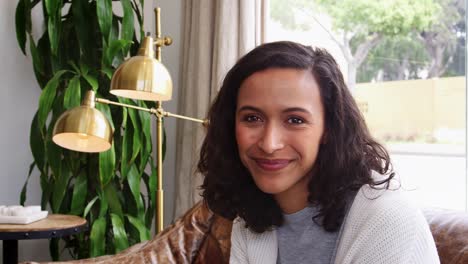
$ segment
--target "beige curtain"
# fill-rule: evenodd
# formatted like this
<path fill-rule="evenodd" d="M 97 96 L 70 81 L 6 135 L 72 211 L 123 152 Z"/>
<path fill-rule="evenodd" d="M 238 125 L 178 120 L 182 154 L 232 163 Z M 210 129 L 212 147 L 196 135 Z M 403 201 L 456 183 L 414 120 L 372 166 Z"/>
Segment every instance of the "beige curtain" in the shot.
<path fill-rule="evenodd" d="M 267 15 L 267 0 L 185 0 L 184 5 L 184 25 L 181 82 L 178 101 L 179 108 L 178 112 L 184 115 L 203 118 L 206 116 L 210 104 L 215 97 L 225 74 L 241 56 L 263 42 Z M 175 200 L 174 219 L 181 215 L 200 200 L 199 188 L 203 178 L 195 173 L 198 160 L 200 146 L 204 135 L 203 129 L 199 124 L 182 120 L 177 122 L 176 175 Z"/>

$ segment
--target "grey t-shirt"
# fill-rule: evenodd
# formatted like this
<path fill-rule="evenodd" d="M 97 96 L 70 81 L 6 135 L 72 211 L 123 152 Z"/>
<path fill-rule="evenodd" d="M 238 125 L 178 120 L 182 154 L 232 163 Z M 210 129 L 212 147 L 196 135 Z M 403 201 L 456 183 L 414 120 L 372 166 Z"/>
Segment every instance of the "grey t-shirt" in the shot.
<path fill-rule="evenodd" d="M 297 264 L 305 263 L 324 264 L 328 264 L 332 262 L 335 252 L 340 231 L 332 232 L 326 232 L 323 227 L 311 220 L 318 212 L 317 207 L 307 207 L 293 214 L 284 214 L 284 224 L 277 229 L 278 249 L 278 253 L 277 264 L 288 264 L 292 263 Z"/>

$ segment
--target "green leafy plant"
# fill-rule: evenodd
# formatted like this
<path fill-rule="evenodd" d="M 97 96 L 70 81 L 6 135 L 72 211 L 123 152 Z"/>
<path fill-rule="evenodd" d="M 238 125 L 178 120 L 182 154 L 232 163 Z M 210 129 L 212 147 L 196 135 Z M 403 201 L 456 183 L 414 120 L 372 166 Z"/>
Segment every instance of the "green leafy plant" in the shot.
<path fill-rule="evenodd" d="M 39 173 L 42 192 L 41 207 L 49 207 L 52 213 L 71 214 L 86 217 L 90 227 L 88 232 L 64 239 L 59 245 L 59 239 L 52 239 L 50 245 L 51 256 L 54 260 L 58 259 L 63 249 L 67 249 L 74 258 L 83 258 L 116 253 L 136 243 L 149 239 L 155 208 L 156 170 L 151 154 L 152 148 L 150 117 L 148 113 L 100 104 L 95 105 L 109 119 L 115 130 L 112 148 L 108 151 L 97 154 L 80 153 L 63 149 L 51 141 L 53 127 L 57 119 L 63 112 L 80 104 L 81 97 L 88 90 L 93 89 L 99 97 L 143 107 L 154 107 L 153 103 L 117 98 L 109 93 L 110 82 L 113 72 L 126 56 L 136 54 L 140 40 L 143 36 L 143 0 L 19 0 L 16 11 L 16 30 L 19 46 L 26 56 L 27 43 L 36 78 L 42 91 L 37 111 L 31 124 L 30 145 L 34 160 L 20 196 L 21 205 L 26 201 L 26 187 L 35 167 Z M 31 11 L 42 9 L 44 29 L 38 39 L 33 36 Z M 113 6 L 122 10 L 122 15 L 117 15 L 113 10 Z"/>

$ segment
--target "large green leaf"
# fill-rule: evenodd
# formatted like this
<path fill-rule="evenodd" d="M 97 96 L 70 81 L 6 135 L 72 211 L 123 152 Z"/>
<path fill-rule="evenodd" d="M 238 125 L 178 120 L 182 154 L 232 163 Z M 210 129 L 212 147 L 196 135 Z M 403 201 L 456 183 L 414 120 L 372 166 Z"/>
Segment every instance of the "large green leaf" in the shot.
<path fill-rule="evenodd" d="M 91 10 L 88 9 L 88 5 L 86 1 L 80 0 L 72 0 L 71 10 L 73 15 L 74 27 L 77 34 L 78 42 L 79 42 L 80 50 L 85 60 L 89 61 L 88 56 L 92 56 L 92 50 L 94 45 L 94 40 L 92 40 L 92 34 L 90 34 L 93 30 L 91 16 Z"/>
<path fill-rule="evenodd" d="M 16 31 L 16 35 L 18 43 L 24 55 L 26 55 L 25 47 L 26 41 L 26 37 L 28 18 L 29 20 L 29 25 L 30 23 L 30 14 L 31 10 L 30 9 L 29 0 L 20 0 L 17 5 L 16 10 L 15 17 Z M 27 7 L 29 6 L 29 10 L 27 10 L 28 8 Z"/>
<path fill-rule="evenodd" d="M 95 203 L 99 197 L 100 196 L 96 196 L 87 204 L 83 213 L 83 217 L 87 217 L 88 214 Z"/>
<path fill-rule="evenodd" d="M 41 75 L 44 74 L 44 65 L 41 57 L 38 51 L 38 49 L 34 41 L 32 34 L 29 34 L 29 45 L 32 58 L 33 62 L 33 66 L 37 77 L 40 77 L 37 75 Z"/>
<path fill-rule="evenodd" d="M 127 111 L 131 121 L 131 126 L 126 120 L 126 115 L 124 116 L 125 126 L 125 132 L 123 140 L 122 153 L 122 161 L 126 163 L 122 167 L 124 175 L 126 175 L 129 167 L 133 164 L 137 156 L 141 153 L 142 145 L 142 137 L 141 122 L 140 117 L 137 110 L 128 108 Z M 120 102 L 128 104 L 135 105 L 134 101 L 127 99 L 119 99 Z"/>
<path fill-rule="evenodd" d="M 64 108 L 69 109 L 80 105 L 81 97 L 81 92 L 80 77 L 81 76 L 77 75 L 70 80 L 67 88 L 65 91 L 64 100 L 63 104 Z"/>
<path fill-rule="evenodd" d="M 47 25 L 47 29 L 49 36 L 52 54 L 54 55 L 58 55 L 59 42 L 61 33 L 62 16 L 61 13 L 62 0 L 45 0 L 46 9 L 48 14 Z"/>
<path fill-rule="evenodd" d="M 137 111 L 133 109 L 129 109 L 128 111 L 133 127 L 134 131 L 133 138 L 132 153 L 131 162 L 133 162 L 139 153 L 141 149 L 141 139 L 142 135 L 140 119 L 138 118 Z"/>
<path fill-rule="evenodd" d="M 41 128 L 39 124 L 38 113 L 37 111 L 36 113 L 31 124 L 30 133 L 30 146 L 33 157 L 36 164 L 41 173 L 44 174 L 46 169 L 45 166 L 46 159 L 45 161 L 46 154 L 45 156 L 45 142 L 43 136 L 42 138 Z"/>
<path fill-rule="evenodd" d="M 41 202 L 41 208 L 47 208 L 47 205 L 50 201 L 50 197 L 52 192 L 53 186 L 53 182 L 49 181 L 49 179 L 47 172 L 48 174 L 47 169 L 45 173 L 41 173 L 40 178 L 40 183 L 42 191 Z"/>
<path fill-rule="evenodd" d="M 132 146 L 133 130 L 131 126 L 127 126 L 128 109 L 124 106 L 122 113 L 122 121 L 121 125 L 124 130 L 122 140 L 121 163 L 121 173 L 122 179 L 126 179 L 130 165 L 130 159 L 132 154 L 131 152 Z M 119 97 L 118 99 L 120 103 L 128 103 L 127 99 L 126 99 Z"/>
<path fill-rule="evenodd" d="M 50 45 L 47 32 L 45 33 L 38 39 L 37 47 L 32 39 L 32 35 L 29 35 L 31 54 L 33 60 L 34 72 L 37 80 L 41 89 L 44 89 L 53 74 L 51 64 L 52 57 L 50 49 Z"/>
<path fill-rule="evenodd" d="M 106 196 L 104 194 L 100 189 L 98 192 L 100 203 L 99 213 L 99 217 L 106 217 L 108 215 L 108 211 L 109 207 Z"/>
<path fill-rule="evenodd" d="M 35 162 L 34 162 L 30 164 L 28 175 L 26 180 L 24 184 L 23 185 L 20 196 L 20 205 L 24 206 L 26 200 L 27 192 L 27 185 L 30 178 L 32 172 L 35 166 Z"/>
<path fill-rule="evenodd" d="M 60 35 L 61 25 L 61 17 L 56 15 L 57 16 L 50 17 L 47 24 L 48 28 L 49 38 L 51 47 L 51 51 L 53 55 L 57 55 Z"/>
<path fill-rule="evenodd" d="M 97 0 L 97 5 L 96 3 L 98 21 L 99 27 L 103 36 L 103 40 L 107 43 L 110 35 L 110 33 L 112 22 L 112 0 Z"/>
<path fill-rule="evenodd" d="M 81 74 L 81 70 L 74 61 L 68 61 L 68 63 L 71 67 L 72 66 L 73 69 L 75 74 L 77 75 Z"/>
<path fill-rule="evenodd" d="M 51 128 L 48 135 L 46 143 L 46 154 L 49 165 L 52 171 L 52 175 L 54 179 L 56 176 L 61 174 L 62 172 L 62 167 L 66 166 L 67 165 L 62 162 L 62 153 L 63 151 L 61 147 L 54 143 L 51 139 L 52 128 Z"/>
<path fill-rule="evenodd" d="M 83 74 L 83 77 L 88 83 L 92 88 L 93 91 L 97 92 L 99 86 L 97 78 L 90 74 Z"/>
<path fill-rule="evenodd" d="M 142 129 L 141 129 L 143 137 L 141 150 L 140 155 L 141 156 L 140 163 L 140 168 L 139 166 L 140 171 L 143 171 L 148 163 L 148 159 L 149 157 L 152 153 L 152 144 L 151 121 L 151 114 L 147 112 L 141 111 L 138 112 L 141 121 Z M 142 107 L 147 108 L 147 106 L 143 101 L 139 102 L 139 106 Z"/>
<path fill-rule="evenodd" d="M 129 221 L 139 232 L 140 238 L 139 236 L 140 241 L 146 241 L 150 239 L 150 231 L 144 224 L 141 219 L 134 217 L 130 215 L 126 215 L 126 216 Z"/>
<path fill-rule="evenodd" d="M 127 236 L 123 223 L 123 216 L 120 216 L 115 214 L 111 214 L 112 227 L 113 231 L 116 252 L 114 253 L 117 253 L 129 247 L 128 239 Z"/>
<path fill-rule="evenodd" d="M 136 0 L 133 0 L 132 3 L 132 7 L 134 10 L 136 17 L 137 15 L 138 22 L 140 29 L 140 39 L 141 39 L 145 36 L 143 27 L 144 23 L 144 18 L 141 12 L 141 10 L 145 10 L 144 9 L 144 1 L 142 0 L 140 2 L 141 9 L 140 9 L 139 5 Z"/>
<path fill-rule="evenodd" d="M 93 257 L 100 256 L 104 254 L 105 254 L 106 236 L 105 237 L 106 231 L 106 218 L 102 217 L 100 217 L 96 220 L 95 220 L 92 226 L 90 237 L 90 256 Z"/>
<path fill-rule="evenodd" d="M 39 128 L 41 129 L 45 126 L 45 122 L 50 111 L 55 98 L 57 89 L 60 81 L 61 76 L 66 72 L 68 72 L 66 70 L 62 70 L 57 72 L 56 72 L 53 78 L 49 81 L 44 89 L 41 94 L 39 100 L 38 118 L 39 124 Z"/>
<path fill-rule="evenodd" d="M 44 0 L 45 2 L 46 10 L 49 15 L 49 16 L 54 15 L 58 11 L 62 4 L 62 0 Z"/>
<path fill-rule="evenodd" d="M 134 32 L 134 19 L 132 7 L 130 0 L 121 0 L 122 7 L 123 11 L 123 19 L 121 27 L 121 38 L 127 40 L 132 41 Z"/>
<path fill-rule="evenodd" d="M 132 149 L 133 143 L 132 145 L 133 135 L 133 128 L 131 127 L 126 127 L 123 135 L 122 148 L 121 166 L 121 170 L 122 178 L 124 179 L 127 177 L 129 169 L 132 164 L 131 158 L 132 156 Z"/>
<path fill-rule="evenodd" d="M 99 153 L 99 178 L 101 186 L 105 186 L 114 178 L 115 174 L 116 160 L 115 150 L 115 146 L 116 145 L 112 144 L 110 149 L 107 151 Z M 105 104 L 98 104 L 97 107 L 108 119 L 113 129 L 114 129 L 114 125 L 111 114 L 109 106 Z"/>
<path fill-rule="evenodd" d="M 79 67 L 80 71 L 82 75 L 87 75 L 90 71 L 90 70 L 89 66 L 85 63 L 84 63 L 81 61 L 80 60 Z"/>
<path fill-rule="evenodd" d="M 54 186 L 53 184 L 52 200 L 51 204 L 53 213 L 58 213 L 60 212 L 60 208 L 64 199 L 66 190 L 67 190 L 69 182 L 71 175 L 71 173 L 68 167 L 64 163 L 64 165 L 60 167 L 62 168 L 60 175 L 55 175 Z"/>
<path fill-rule="evenodd" d="M 110 43 L 114 40 L 116 40 L 120 38 L 119 36 L 120 30 L 120 21 L 123 19 L 119 16 L 115 15 L 113 15 L 113 17 L 111 29 L 108 41 L 108 43 Z M 123 57 L 123 54 L 122 55 Z"/>
<path fill-rule="evenodd" d="M 101 186 L 105 186 L 106 185 L 112 180 L 115 175 L 115 159 L 116 161 L 115 152 L 115 146 L 112 144 L 111 148 L 109 150 L 99 153 L 99 178 Z"/>
<path fill-rule="evenodd" d="M 165 158 L 167 145 L 166 146 L 167 141 L 166 136 L 167 138 L 166 130 L 163 126 L 163 135 L 162 150 L 162 155 L 163 155 L 162 159 L 164 162 Z"/>
<path fill-rule="evenodd" d="M 113 75 L 114 69 L 109 66 L 105 65 L 104 64 L 101 70 L 101 72 L 109 79 L 107 80 L 111 80 Z"/>
<path fill-rule="evenodd" d="M 77 177 L 74 183 L 73 194 L 72 198 L 70 214 L 77 215 L 82 215 L 85 209 L 86 200 L 87 196 L 88 184 L 86 173 L 83 169 Z"/>
<path fill-rule="evenodd" d="M 124 129 L 125 128 L 127 127 L 128 113 L 128 108 L 124 107 L 122 109 L 122 121 L 121 125 Z M 125 103 L 125 99 L 124 101 L 123 98 L 119 97 L 118 99 L 120 103 Z"/>
<path fill-rule="evenodd" d="M 150 146 L 152 145 L 152 141 L 151 122 L 151 114 L 147 112 L 143 111 L 139 111 L 138 113 L 141 121 L 142 132 L 143 132 L 145 139 L 145 144 Z M 139 106 L 145 108 L 149 108 L 144 101 L 139 101 Z"/>
<path fill-rule="evenodd" d="M 130 168 L 127 178 L 128 183 L 130 188 L 135 202 L 136 202 L 138 213 L 138 217 L 143 217 L 144 213 L 143 205 L 143 201 L 141 196 L 140 189 L 141 175 L 138 171 L 138 170 L 134 163 Z"/>
<path fill-rule="evenodd" d="M 104 190 L 105 195 L 111 212 L 117 215 L 121 218 L 123 218 L 123 211 L 120 199 L 119 199 L 115 185 L 111 183 L 106 186 Z"/>
<path fill-rule="evenodd" d="M 123 51 L 127 50 L 130 46 L 132 42 L 128 40 L 120 39 L 116 39 L 118 40 L 112 40 L 109 46 L 107 47 L 105 55 L 104 60 L 107 65 L 113 65 L 114 59 L 117 55 Z"/>
<path fill-rule="evenodd" d="M 155 211 L 156 198 L 157 180 L 157 170 L 154 164 L 152 157 L 150 155 L 151 175 L 148 175 L 144 172 L 142 176 L 145 182 L 149 199 L 149 205 L 147 208 L 145 219 L 146 220 L 146 224 L 148 227 L 151 226 L 152 221 Z"/>

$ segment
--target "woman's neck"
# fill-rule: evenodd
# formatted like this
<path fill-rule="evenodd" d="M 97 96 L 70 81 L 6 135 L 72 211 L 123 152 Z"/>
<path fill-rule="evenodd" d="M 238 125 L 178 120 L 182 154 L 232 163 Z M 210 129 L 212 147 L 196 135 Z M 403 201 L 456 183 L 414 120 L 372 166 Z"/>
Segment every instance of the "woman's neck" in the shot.
<path fill-rule="evenodd" d="M 307 187 L 308 183 L 304 185 L 297 185 L 281 193 L 275 194 L 274 197 L 276 201 L 281 209 L 283 213 L 288 214 L 294 213 L 299 211 L 305 208 L 309 203 L 308 201 L 309 191 Z"/>

